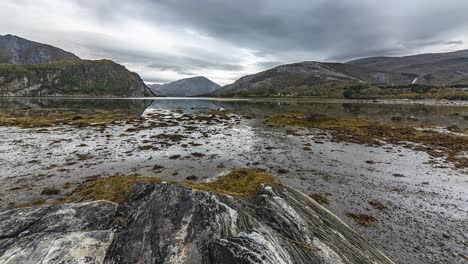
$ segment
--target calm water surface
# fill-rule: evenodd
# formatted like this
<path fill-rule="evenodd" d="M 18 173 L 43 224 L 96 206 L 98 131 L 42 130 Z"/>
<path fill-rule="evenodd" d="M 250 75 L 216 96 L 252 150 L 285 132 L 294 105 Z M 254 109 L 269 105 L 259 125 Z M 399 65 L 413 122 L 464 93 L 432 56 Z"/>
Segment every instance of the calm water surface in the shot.
<path fill-rule="evenodd" d="M 262 117 L 277 113 L 292 112 L 299 112 L 321 114 L 335 117 L 358 118 L 367 118 L 383 122 L 390 121 L 394 116 L 412 119 L 412 124 L 423 125 L 449 126 L 454 125 L 464 128 L 468 128 L 468 106 L 431 105 L 415 104 L 387 104 L 352 102 L 322 101 L 292 100 L 269 100 L 217 99 L 203 99 L 171 98 L 149 99 L 89 99 L 53 98 L 0 98 L 0 111 L 10 111 L 17 115 L 41 115 L 45 114 L 34 110 L 56 110 L 71 111 L 79 113 L 88 113 L 100 109 L 122 111 L 141 114 L 150 109 L 173 110 L 191 112 L 203 109 L 217 109 L 222 108 L 243 114 Z"/>

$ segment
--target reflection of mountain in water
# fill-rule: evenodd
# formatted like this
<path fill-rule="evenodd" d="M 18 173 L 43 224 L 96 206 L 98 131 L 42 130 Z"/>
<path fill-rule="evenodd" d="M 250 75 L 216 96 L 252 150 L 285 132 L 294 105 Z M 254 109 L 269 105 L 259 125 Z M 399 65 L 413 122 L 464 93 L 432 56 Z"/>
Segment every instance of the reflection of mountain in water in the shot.
<path fill-rule="evenodd" d="M 99 109 L 110 111 L 117 111 L 136 114 L 141 114 L 147 109 L 180 110 L 189 113 L 204 109 L 226 109 L 241 114 L 252 116 L 269 116 L 276 113 L 297 112 L 320 114 L 337 117 L 352 118 L 367 118 L 388 123 L 394 116 L 409 117 L 417 119 L 419 124 L 447 126 L 456 125 L 463 128 L 468 127 L 468 123 L 463 118 L 463 113 L 468 111 L 466 107 L 421 105 L 413 104 L 390 104 L 323 102 L 264 100 L 191 99 L 158 99 L 154 100 L 136 99 L 90 99 L 54 98 L 28 98 L 10 97 L 8 98 L 0 98 L 0 110 L 6 111 L 13 110 L 33 110 L 40 109 L 44 110 L 51 109 L 62 111 L 89 112 Z"/>
<path fill-rule="evenodd" d="M 419 120 L 414 124 L 440 125 L 444 126 L 455 125 L 462 127 L 468 127 L 468 123 L 461 118 L 457 118 L 460 112 L 463 112 L 466 108 L 447 106 L 438 106 L 411 104 L 386 104 L 364 103 L 320 102 L 294 101 L 264 100 L 227 100 L 185 99 L 180 100 L 174 99 L 159 99 L 152 102 L 150 109 L 161 109 L 174 110 L 179 109 L 189 113 L 201 109 L 217 109 L 221 108 L 245 115 L 260 116 L 264 117 L 279 113 L 294 112 L 299 112 L 315 114 L 322 114 L 335 117 L 352 118 L 367 118 L 378 121 L 385 122 L 390 122 L 394 116 L 407 117 Z"/>
<path fill-rule="evenodd" d="M 9 97 L 0 99 L 0 109 L 4 110 L 27 109 L 47 110 L 48 109 L 63 109 L 80 112 L 93 111 L 97 109 L 112 111 L 121 111 L 129 113 L 142 114 L 145 109 L 151 104 L 152 100 L 116 99 L 89 99 L 67 98 L 31 98 Z"/>
<path fill-rule="evenodd" d="M 192 110 L 209 109 L 215 109 L 224 108 L 223 104 L 221 104 L 221 101 L 213 100 L 191 99 L 184 99 L 180 100 L 174 99 L 157 99 L 159 100 L 154 100 L 151 104 L 147 109 L 156 109 L 171 110 L 175 110 L 180 109 L 186 112 L 192 112 Z"/>

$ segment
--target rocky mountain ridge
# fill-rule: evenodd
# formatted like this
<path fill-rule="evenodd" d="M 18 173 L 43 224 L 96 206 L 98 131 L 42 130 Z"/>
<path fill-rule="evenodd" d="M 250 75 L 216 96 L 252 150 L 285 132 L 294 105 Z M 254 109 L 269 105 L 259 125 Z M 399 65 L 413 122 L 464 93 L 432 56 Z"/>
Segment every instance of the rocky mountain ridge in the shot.
<path fill-rule="evenodd" d="M 401 57 L 383 57 L 367 58 L 344 63 L 328 63 L 309 61 L 283 65 L 258 73 L 242 77 L 232 84 L 225 86 L 212 94 L 215 96 L 269 96 L 282 95 L 315 96 L 341 94 L 346 87 L 363 84 L 383 86 L 408 86 L 413 84 L 433 86 L 461 85 L 468 84 L 468 49 L 456 52 L 432 54 L 425 54 Z"/>
<path fill-rule="evenodd" d="M 348 62 L 347 64 L 357 65 L 372 69 L 376 69 L 389 72 L 397 72 L 413 78 L 413 80 L 406 84 L 442 85 L 446 85 L 464 83 L 468 83 L 468 50 L 461 50 L 459 51 L 444 53 L 433 53 L 399 57 L 374 57 L 361 59 Z M 393 80 L 388 78 L 387 83 Z"/>
<path fill-rule="evenodd" d="M 19 64 L 32 64 L 45 63 L 64 60 L 79 60 L 80 58 L 74 54 L 55 47 L 53 46 L 28 40 L 20 37 L 8 34 L 4 36 L 0 35 L 0 63 Z"/>
<path fill-rule="evenodd" d="M 79 96 L 90 97 L 94 96 L 105 97 L 140 97 L 157 95 L 149 89 L 137 74 L 128 70 L 123 66 L 109 60 L 82 60 L 74 54 L 52 46 L 32 41 L 13 35 L 0 36 L 0 96 Z"/>

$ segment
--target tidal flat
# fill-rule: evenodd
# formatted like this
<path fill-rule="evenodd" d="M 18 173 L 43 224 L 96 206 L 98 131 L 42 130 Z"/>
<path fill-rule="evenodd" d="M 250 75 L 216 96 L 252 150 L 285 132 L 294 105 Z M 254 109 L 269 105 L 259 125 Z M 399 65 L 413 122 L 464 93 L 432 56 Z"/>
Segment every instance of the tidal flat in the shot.
<path fill-rule="evenodd" d="M 187 99 L 87 99 L 1 98 L 0 103 L 0 209 L 89 200 L 95 197 L 86 187 L 93 186 L 99 191 L 115 182 L 113 190 L 124 192 L 129 181 L 150 180 L 175 181 L 216 191 L 207 182 L 234 169 L 247 168 L 264 171 L 276 176 L 280 181 L 307 194 L 332 212 L 398 263 L 462 263 L 468 260 L 466 249 L 468 245 L 468 181 L 467 154 L 468 104 L 461 102 L 455 104 L 388 101 L 381 102 L 281 100 Z"/>

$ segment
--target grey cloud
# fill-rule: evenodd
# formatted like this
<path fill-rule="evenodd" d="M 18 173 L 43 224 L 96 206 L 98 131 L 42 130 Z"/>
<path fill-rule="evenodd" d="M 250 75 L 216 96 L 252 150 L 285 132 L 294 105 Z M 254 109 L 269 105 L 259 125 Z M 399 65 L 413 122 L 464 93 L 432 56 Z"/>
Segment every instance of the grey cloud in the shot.
<path fill-rule="evenodd" d="M 285 64 L 285 62 L 277 61 L 268 61 L 264 62 L 261 62 L 257 64 L 262 68 L 272 68 L 280 65 Z"/>
<path fill-rule="evenodd" d="M 400 0 L 386 1 L 364 0 L 293 0 L 285 1 L 263 0 L 242 0 L 230 1 L 208 0 L 136 0 L 132 1 L 116 0 L 71 0 L 76 5 L 96 18 L 97 26 L 105 25 L 118 27 L 120 21 L 137 21 L 149 27 L 162 28 L 169 31 L 173 30 L 181 34 L 188 30 L 237 48 L 249 50 L 255 58 L 254 62 L 257 69 L 265 69 L 283 63 L 310 60 L 345 61 L 361 57 L 401 55 L 413 54 L 423 49 L 429 51 L 434 47 L 444 46 L 448 49 L 463 48 L 468 37 L 468 20 L 466 16 L 468 1 L 452 0 Z M 195 48 L 189 45 L 180 53 L 170 53 L 156 46 L 152 50 L 121 46 L 109 36 L 97 36 L 91 32 L 83 31 L 72 33 L 60 32 L 60 36 L 68 34 L 71 41 L 78 39 L 80 44 L 86 46 L 93 57 L 107 57 L 122 63 L 143 65 L 155 71 L 171 70 L 185 76 L 192 73 L 199 75 L 214 70 L 226 72 L 226 76 L 238 73 L 239 77 L 244 74 L 250 63 L 223 53 L 222 46 L 215 52 L 199 43 Z M 21 0 L 17 5 L 26 5 L 32 1 Z M 146 36 L 141 36 L 143 43 Z"/>
<path fill-rule="evenodd" d="M 279 1 L 257 0 L 219 1 L 211 0 L 201 1 L 183 0 L 175 1 L 163 0 L 161 1 L 146 1 L 156 10 L 163 10 L 164 15 L 161 19 L 194 28 L 209 35 L 268 53 L 292 53 L 298 50 L 318 54 L 314 59 L 349 58 L 374 54 L 379 51 L 387 51 L 386 55 L 410 53 L 415 48 L 412 43 L 418 41 L 427 43 L 442 38 L 451 32 L 465 33 L 468 25 L 465 12 L 468 8 L 468 3 L 453 0 L 441 1 L 416 0 L 411 2 L 400 0 L 382 2 L 367 0 L 301 1 Z"/>
<path fill-rule="evenodd" d="M 148 76 L 142 76 L 143 79 L 144 77 L 144 81 L 150 83 L 168 83 L 174 81 L 174 80 L 166 78 L 156 78 Z"/>
<path fill-rule="evenodd" d="M 445 44 L 448 45 L 462 45 L 465 43 L 462 41 L 446 41 Z"/>

